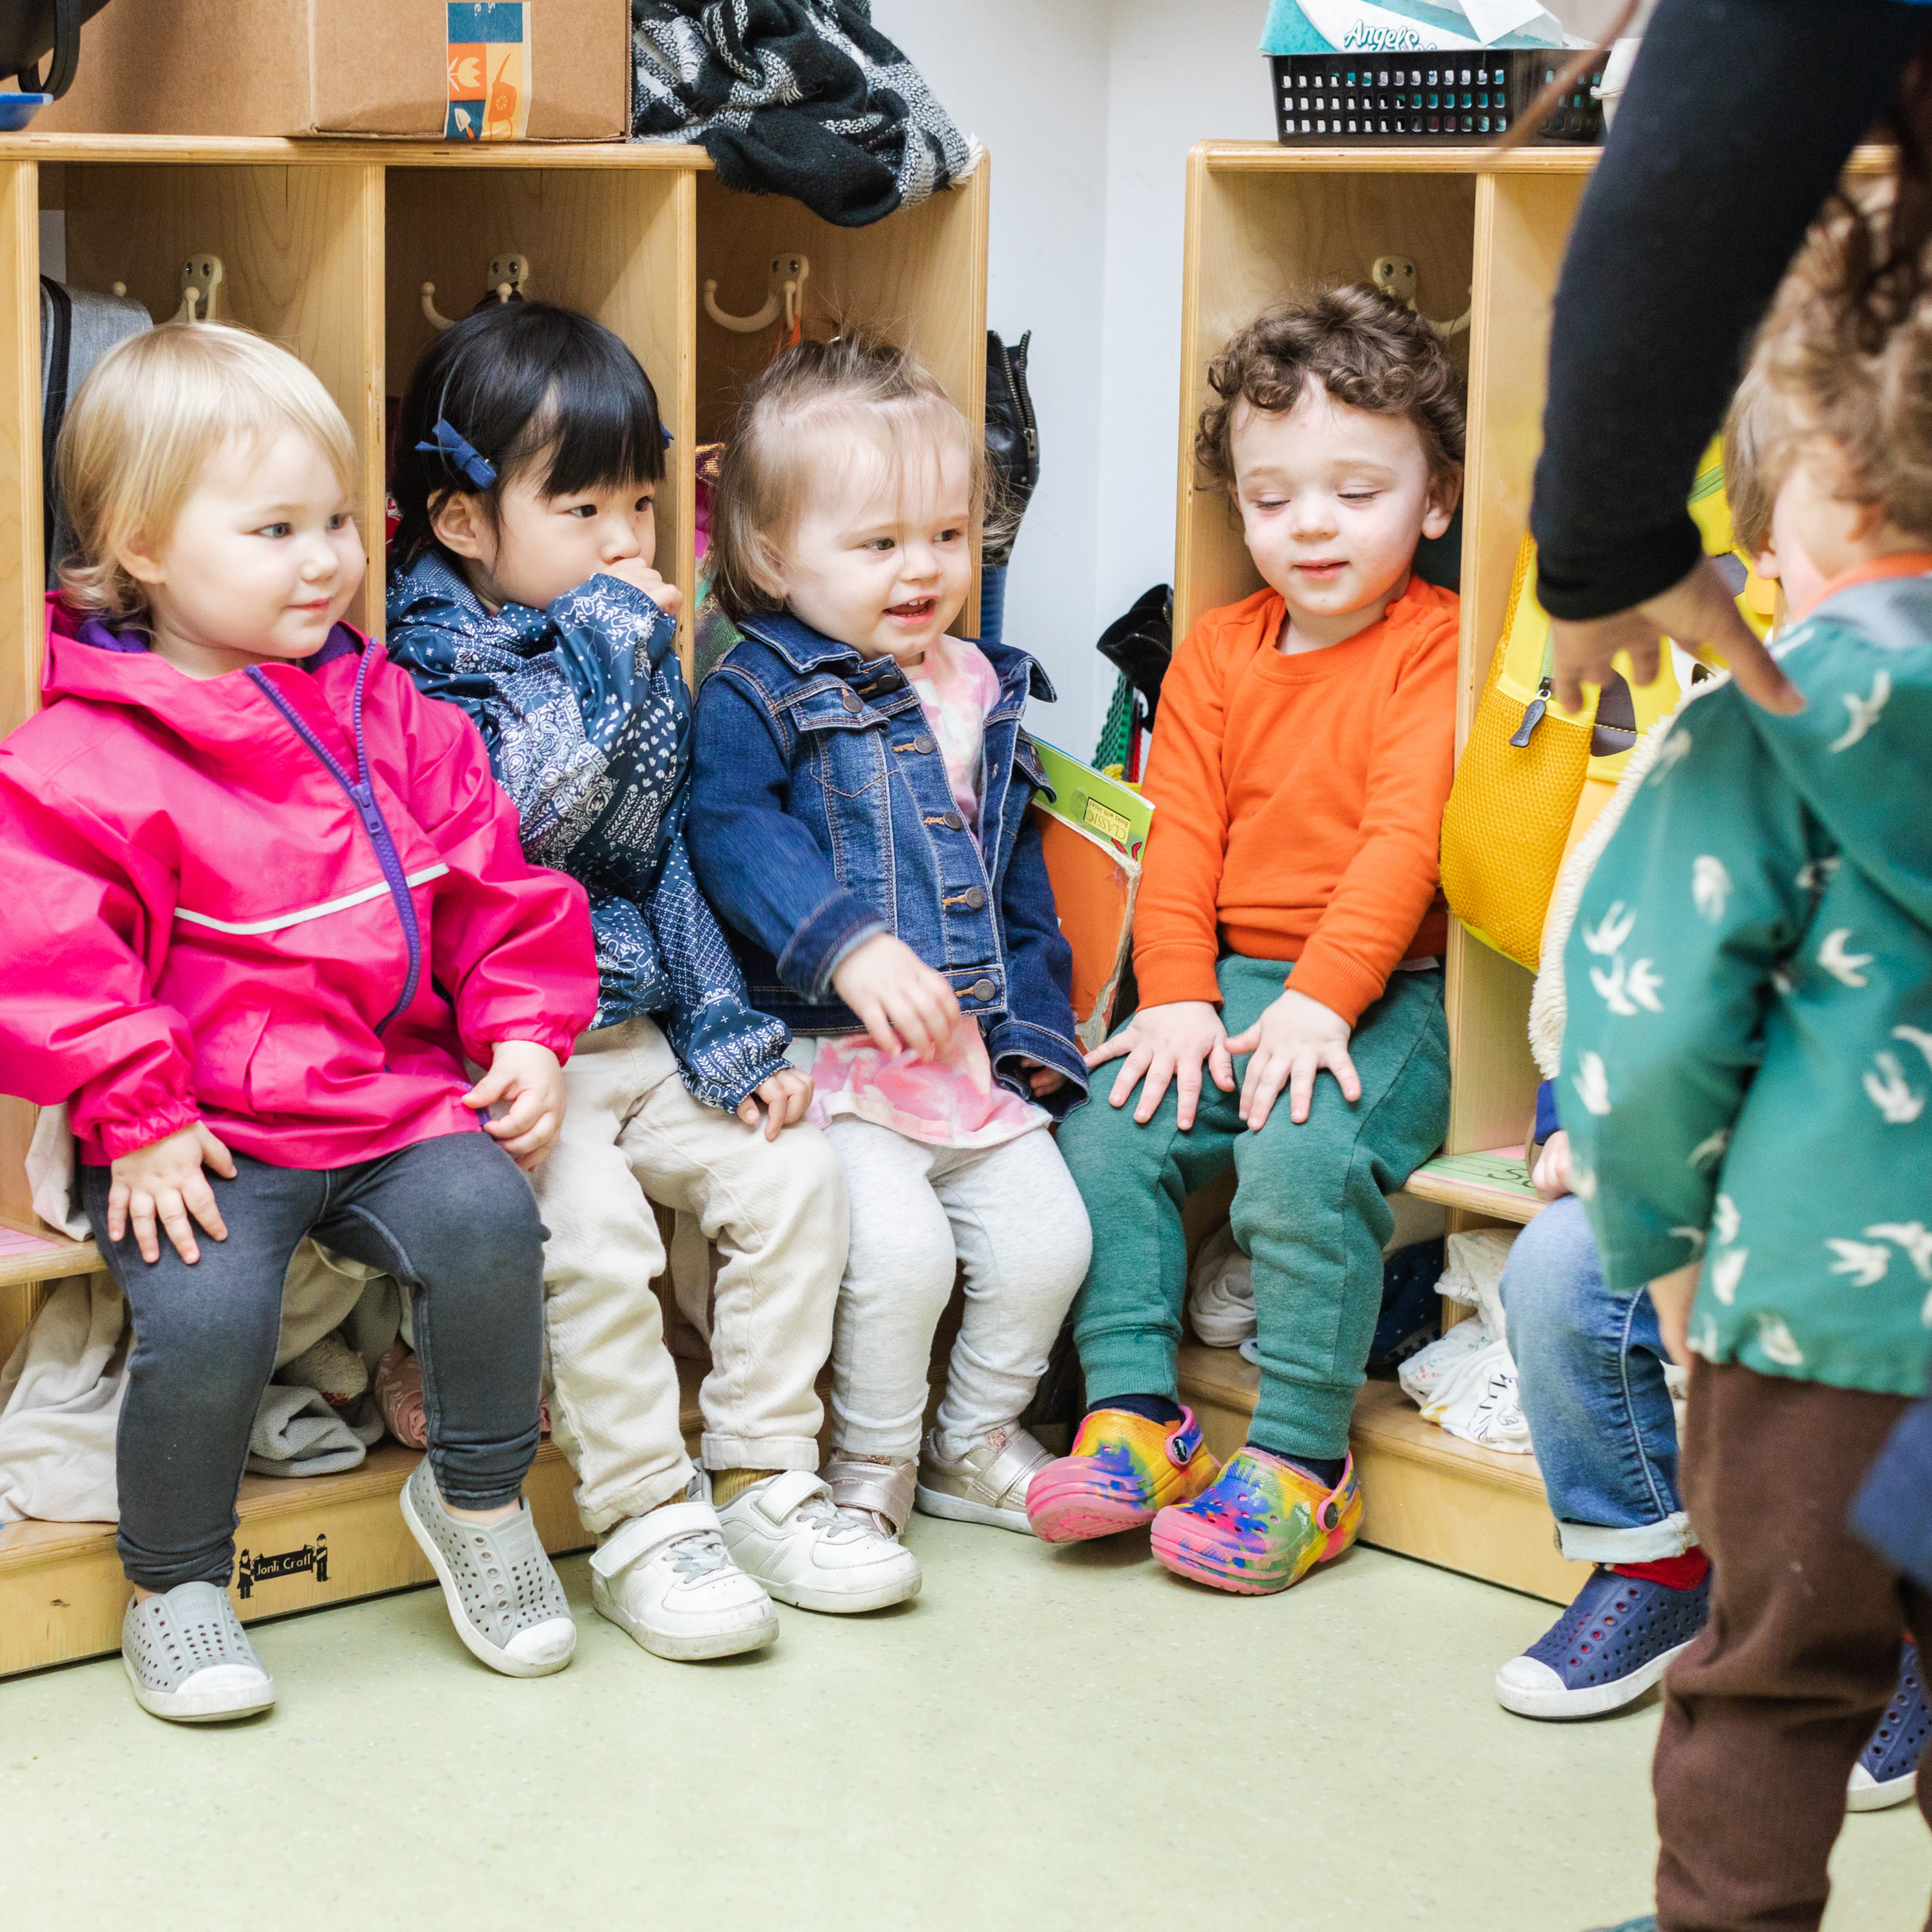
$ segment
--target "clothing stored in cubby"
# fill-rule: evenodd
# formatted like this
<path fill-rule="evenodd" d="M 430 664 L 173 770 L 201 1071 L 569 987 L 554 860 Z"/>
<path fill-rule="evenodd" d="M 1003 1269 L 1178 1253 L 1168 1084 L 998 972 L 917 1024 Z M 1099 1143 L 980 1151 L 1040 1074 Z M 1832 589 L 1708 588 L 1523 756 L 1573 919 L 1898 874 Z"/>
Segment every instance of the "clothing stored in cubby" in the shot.
<path fill-rule="evenodd" d="M 758 0 L 757 5 L 718 5 L 715 0 L 632 0 L 635 71 L 632 138 L 702 143 L 725 188 L 795 197 L 821 218 L 841 226 L 863 226 L 966 178 L 981 150 L 955 128 L 907 57 L 872 24 L 869 0 Z"/>

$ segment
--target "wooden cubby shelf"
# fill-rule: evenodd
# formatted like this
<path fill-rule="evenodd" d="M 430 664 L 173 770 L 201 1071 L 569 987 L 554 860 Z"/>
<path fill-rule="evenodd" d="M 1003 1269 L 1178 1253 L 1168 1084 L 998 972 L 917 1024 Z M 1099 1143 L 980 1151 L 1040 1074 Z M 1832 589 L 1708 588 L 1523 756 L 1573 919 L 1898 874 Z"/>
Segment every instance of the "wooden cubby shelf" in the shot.
<path fill-rule="evenodd" d="M 352 620 L 380 635 L 385 416 L 430 334 L 420 293 L 432 281 L 443 314 L 460 316 L 485 295 L 491 258 L 521 252 L 532 263 L 528 291 L 595 315 L 628 342 L 654 382 L 673 440 L 658 503 L 658 567 L 685 595 L 680 641 L 689 666 L 696 568 L 694 449 L 728 426 L 740 389 L 769 355 L 772 336 L 734 334 L 701 314 L 699 291 L 711 278 L 727 309 L 761 301 L 771 257 L 783 249 L 808 254 L 808 321 L 863 321 L 894 335 L 923 359 L 972 423 L 983 417 L 989 161 L 960 186 L 863 229 L 837 228 L 786 197 L 726 195 L 700 148 L 639 144 L 459 146 L 400 143 L 26 135 L 0 139 L 0 530 L 14 534 L 0 545 L 0 736 L 23 721 L 38 702 L 43 628 L 38 285 L 42 214 L 61 215 L 69 282 L 100 290 L 120 281 L 160 321 L 178 309 L 181 263 L 191 252 L 220 254 L 226 271 L 216 313 L 281 341 L 318 374 L 356 436 L 371 577 Z M 343 1476 L 244 1483 L 240 1543 L 288 1562 L 234 1596 L 245 1620 L 278 1616 L 429 1580 L 395 1502 L 415 1454 L 387 1444 Z M 0 1675 L 113 1650 L 126 1596 L 109 1526 L 19 1523 L 0 1527 Z M 54 1281 L 99 1267 L 94 1246 L 59 1238 L 34 1219 L 23 1171 L 32 1109 L 0 1100 L 0 1361 L 10 1354 Z M 583 1547 L 568 1465 L 546 1442 L 529 1481 L 540 1530 L 553 1551 Z M 687 1432 L 698 1427 L 691 1374 L 687 1372 Z"/>

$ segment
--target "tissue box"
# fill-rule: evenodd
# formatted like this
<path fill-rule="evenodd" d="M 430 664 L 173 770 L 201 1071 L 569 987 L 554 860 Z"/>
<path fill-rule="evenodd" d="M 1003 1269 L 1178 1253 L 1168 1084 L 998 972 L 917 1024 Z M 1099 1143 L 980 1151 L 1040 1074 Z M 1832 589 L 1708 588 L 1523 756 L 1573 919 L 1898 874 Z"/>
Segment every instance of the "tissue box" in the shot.
<path fill-rule="evenodd" d="M 629 136 L 631 48 L 629 0 L 117 0 L 84 26 L 77 78 L 69 94 L 41 111 L 34 131 L 137 134 L 376 136 L 438 140 L 621 141 Z"/>
<path fill-rule="evenodd" d="M 1414 0 L 1273 0 L 1261 47 L 1269 58 L 1278 139 L 1285 145 L 1478 143 L 1509 131 L 1569 55 L 1557 22 L 1533 0 L 1454 0 L 1447 5 Z M 1531 137 L 1536 145 L 1572 145 L 1601 141 L 1603 115 L 1591 88 L 1601 78 L 1607 54 L 1599 57 Z"/>

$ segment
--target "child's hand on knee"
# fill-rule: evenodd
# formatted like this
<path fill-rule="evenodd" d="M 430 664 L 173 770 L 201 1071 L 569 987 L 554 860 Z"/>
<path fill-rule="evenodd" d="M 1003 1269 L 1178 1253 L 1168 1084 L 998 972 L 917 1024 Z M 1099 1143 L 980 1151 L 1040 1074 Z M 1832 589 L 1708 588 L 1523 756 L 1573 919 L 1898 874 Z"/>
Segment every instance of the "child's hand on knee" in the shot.
<path fill-rule="evenodd" d="M 1249 1131 L 1259 1132 L 1285 1084 L 1289 1092 L 1291 1121 L 1303 1124 L 1309 1116 L 1317 1075 L 1324 1066 L 1335 1078 L 1351 1105 L 1360 1099 L 1361 1084 L 1346 1048 L 1352 1029 L 1340 1016 L 1318 1001 L 1289 989 L 1267 1008 L 1254 1025 L 1227 1044 L 1231 1054 L 1251 1055 L 1244 1077 L 1238 1112 Z"/>
<path fill-rule="evenodd" d="M 677 586 L 663 578 L 650 563 L 640 558 L 624 559 L 603 564 L 597 574 L 613 575 L 641 591 L 668 615 L 675 616 L 681 607 L 681 593 Z"/>
<path fill-rule="evenodd" d="M 881 932 L 861 943 L 847 955 L 832 974 L 833 988 L 863 1023 L 873 1043 L 888 1054 L 910 1048 L 919 1060 L 932 1060 L 939 1056 L 959 1017 L 957 998 L 945 977 L 924 964 L 910 948 L 894 936 Z"/>
<path fill-rule="evenodd" d="M 235 1178 L 235 1163 L 227 1148 L 199 1122 L 114 1160 L 108 1204 L 109 1240 L 118 1243 L 131 1223 L 142 1259 L 152 1265 L 160 1259 L 156 1221 L 165 1229 L 183 1263 L 193 1264 L 199 1257 L 190 1217 L 214 1239 L 226 1240 L 227 1230 L 203 1168 L 211 1168 L 226 1178 Z"/>
<path fill-rule="evenodd" d="M 533 1041 L 503 1041 L 494 1044 L 490 1069 L 463 1098 L 464 1105 L 481 1111 L 503 1102 L 506 1109 L 500 1117 L 485 1121 L 485 1130 L 509 1152 L 520 1168 L 528 1172 L 540 1165 L 559 1132 L 565 1111 L 565 1093 L 559 1060 L 551 1050 Z"/>
<path fill-rule="evenodd" d="M 760 1124 L 759 1103 L 765 1109 L 764 1131 L 767 1140 L 775 1141 L 784 1128 L 804 1119 L 811 1104 L 814 1088 L 811 1075 L 800 1069 L 787 1066 L 761 1084 L 737 1107 L 737 1117 L 748 1126 L 755 1128 Z"/>
<path fill-rule="evenodd" d="M 1140 1008 L 1127 1026 L 1085 1058 L 1090 1070 L 1122 1054 L 1127 1057 L 1109 1094 L 1109 1103 L 1116 1108 L 1124 1106 L 1139 1081 L 1142 1096 L 1134 1116 L 1139 1124 L 1151 1120 L 1171 1081 L 1176 1088 L 1178 1126 L 1183 1132 L 1192 1129 L 1198 1104 L 1204 1062 L 1221 1091 L 1232 1091 L 1234 1083 L 1230 1049 L 1218 1008 L 1208 1001 L 1179 1001 Z"/>

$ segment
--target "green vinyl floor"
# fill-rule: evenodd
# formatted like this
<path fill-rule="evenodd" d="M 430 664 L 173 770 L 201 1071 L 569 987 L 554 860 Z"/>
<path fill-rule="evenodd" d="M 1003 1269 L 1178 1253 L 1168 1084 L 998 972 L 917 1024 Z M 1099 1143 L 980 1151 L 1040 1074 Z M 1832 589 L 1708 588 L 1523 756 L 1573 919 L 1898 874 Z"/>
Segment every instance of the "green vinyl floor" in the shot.
<path fill-rule="evenodd" d="M 1647 1781 L 1655 1704 L 1583 1725 L 1539 1725 L 1503 1713 L 1489 1691 L 1496 1664 L 1537 1638 L 1556 1613 L 1543 1603 L 1367 1549 L 1272 1600 L 1220 1597 L 1166 1577 L 1138 1537 L 1056 1552 L 1004 1532 L 915 1518 L 926 1593 L 905 1610 L 848 1620 L 785 1611 L 780 1642 L 759 1659 L 695 1666 L 651 1659 L 591 1611 L 585 1561 L 562 1565 L 582 1633 L 575 1663 L 562 1675 L 526 1683 L 495 1678 L 460 1648 L 435 1591 L 419 1591 L 263 1627 L 254 1635 L 281 1692 L 273 1713 L 225 1730 L 169 1727 L 136 1709 L 117 1660 L 0 1683 L 0 1924 L 9 1932 L 88 1927 L 381 1928 L 722 1928 L 809 1932 L 1085 1927 L 1294 1932 L 1429 1927 L 1449 1932 L 1583 1932 L 1644 1911 L 1654 1847 Z M 1910 1805 L 1849 1819 L 1837 1854 L 1829 1932 L 1904 1932 L 1921 1924 L 1932 1875 L 1932 1841 Z"/>

